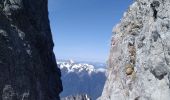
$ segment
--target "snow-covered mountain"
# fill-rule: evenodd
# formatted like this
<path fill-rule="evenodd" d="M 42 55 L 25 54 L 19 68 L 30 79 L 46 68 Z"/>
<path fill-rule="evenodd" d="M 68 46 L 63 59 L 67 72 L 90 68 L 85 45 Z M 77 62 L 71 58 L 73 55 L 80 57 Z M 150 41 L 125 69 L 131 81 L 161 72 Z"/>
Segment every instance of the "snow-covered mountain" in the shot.
<path fill-rule="evenodd" d="M 87 96 L 89 95 L 84 94 L 82 95 L 70 96 L 62 98 L 60 99 L 63 100 L 90 100 L 92 99 Z"/>
<path fill-rule="evenodd" d="M 65 71 L 69 73 L 72 72 L 78 73 L 85 72 L 86 72 L 90 75 L 92 73 L 105 72 L 105 67 L 104 69 L 105 66 L 102 67 L 104 68 L 97 68 L 97 66 L 85 63 L 76 63 L 72 60 L 70 60 L 65 62 L 61 61 L 63 62 L 58 62 L 59 67 L 60 69 Z"/>
<path fill-rule="evenodd" d="M 92 99 L 92 100 L 96 100 L 96 98 L 100 96 L 102 92 L 106 78 L 105 73 L 106 70 L 104 65 L 103 67 L 100 66 L 96 66 L 100 64 L 95 63 L 97 64 L 95 65 L 89 64 L 87 63 L 75 62 L 72 60 L 68 61 L 59 61 L 58 63 L 58 67 L 61 69 L 62 75 L 63 88 L 64 88 L 63 92 L 61 93 L 61 97 L 64 97 L 72 95 L 85 94 L 89 95 Z"/>

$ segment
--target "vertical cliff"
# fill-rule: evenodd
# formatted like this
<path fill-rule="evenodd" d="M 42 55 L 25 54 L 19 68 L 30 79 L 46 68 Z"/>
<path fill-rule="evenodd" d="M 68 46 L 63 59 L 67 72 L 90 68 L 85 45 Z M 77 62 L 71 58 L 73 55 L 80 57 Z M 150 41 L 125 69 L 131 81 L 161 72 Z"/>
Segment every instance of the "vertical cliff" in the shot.
<path fill-rule="evenodd" d="M 128 10 L 124 15 L 121 21 L 113 30 L 113 34 L 109 59 L 109 66 L 107 75 L 108 79 L 107 80 L 100 100 L 169 100 L 170 96 L 170 0 L 135 0 L 135 2 L 130 6 Z"/>
<path fill-rule="evenodd" d="M 0 72 L 0 100 L 59 100 L 59 94 L 62 90 L 62 86 L 60 78 L 61 74 L 59 69 L 58 69 L 53 51 L 53 47 L 54 45 L 52 39 L 51 32 L 49 24 L 48 15 L 47 0 L 0 0 Z"/>

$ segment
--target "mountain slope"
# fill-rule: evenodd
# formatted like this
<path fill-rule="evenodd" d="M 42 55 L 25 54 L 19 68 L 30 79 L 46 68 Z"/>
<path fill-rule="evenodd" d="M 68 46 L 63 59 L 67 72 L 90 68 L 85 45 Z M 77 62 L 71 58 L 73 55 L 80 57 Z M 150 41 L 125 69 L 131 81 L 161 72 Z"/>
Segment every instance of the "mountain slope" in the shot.
<path fill-rule="evenodd" d="M 100 100 L 169 100 L 170 96 L 170 37 L 170 0 L 135 0 L 135 1 L 124 15 L 120 23 L 114 28 L 110 53 L 109 62 L 109 68 L 107 71 L 108 75 L 107 76 L 107 80 Z"/>
<path fill-rule="evenodd" d="M 68 61 L 70 62 L 58 62 L 58 66 L 60 67 L 62 74 L 62 79 L 64 91 L 61 93 L 61 97 L 64 97 L 72 95 L 78 95 L 87 94 L 92 100 L 96 100 L 101 94 L 103 89 L 106 78 L 105 73 L 105 69 L 103 68 L 97 68 L 92 65 L 85 63 L 75 63 L 72 61 Z"/>

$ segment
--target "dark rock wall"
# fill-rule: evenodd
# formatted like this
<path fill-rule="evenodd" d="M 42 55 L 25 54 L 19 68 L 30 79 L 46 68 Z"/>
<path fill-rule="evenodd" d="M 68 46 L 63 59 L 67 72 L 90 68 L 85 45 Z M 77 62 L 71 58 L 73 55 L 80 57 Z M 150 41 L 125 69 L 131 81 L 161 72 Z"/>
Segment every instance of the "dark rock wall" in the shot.
<path fill-rule="evenodd" d="M 49 24 L 48 13 L 48 4 L 47 0 L 0 0 L 0 100 L 59 100 L 59 94 L 62 90 L 62 84 L 60 79 L 61 73 L 57 66 L 55 58 L 53 51 L 53 44 L 51 32 Z"/>

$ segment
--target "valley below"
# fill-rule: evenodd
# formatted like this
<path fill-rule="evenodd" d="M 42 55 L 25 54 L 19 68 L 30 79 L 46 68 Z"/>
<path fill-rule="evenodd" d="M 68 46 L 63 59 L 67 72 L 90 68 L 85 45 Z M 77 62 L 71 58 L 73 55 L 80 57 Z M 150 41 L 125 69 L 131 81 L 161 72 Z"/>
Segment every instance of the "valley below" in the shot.
<path fill-rule="evenodd" d="M 68 97 L 68 96 L 85 95 L 85 94 L 91 98 L 91 100 L 95 100 L 102 94 L 102 90 L 103 90 L 106 79 L 106 66 L 105 64 L 97 63 L 93 63 L 93 65 L 88 63 L 89 62 L 74 62 L 73 60 L 70 60 L 66 61 L 58 61 L 58 66 L 61 70 L 62 77 L 61 77 L 63 85 L 63 92 L 60 94 L 61 98 Z"/>

